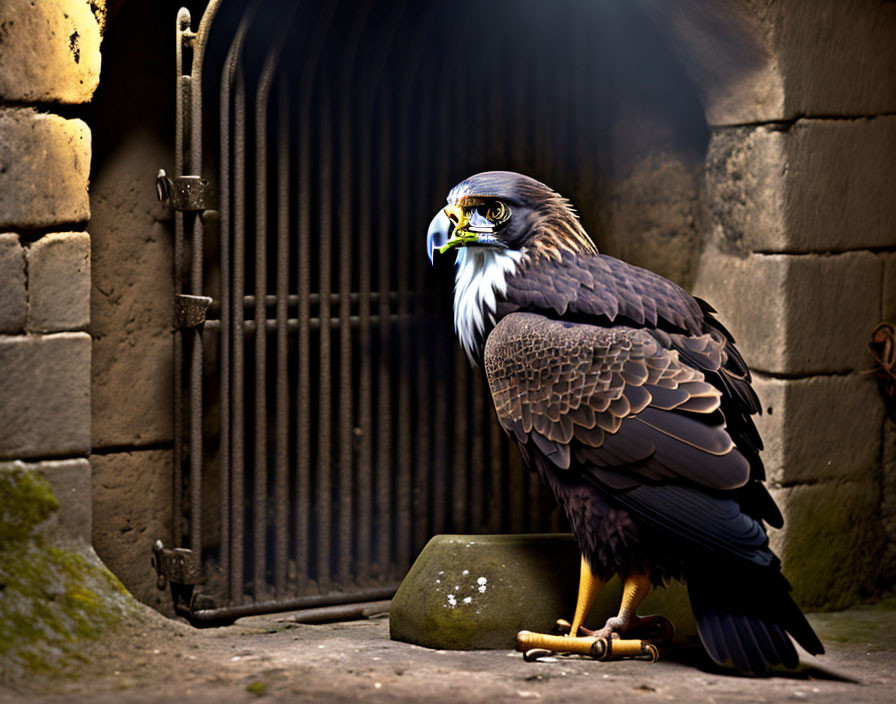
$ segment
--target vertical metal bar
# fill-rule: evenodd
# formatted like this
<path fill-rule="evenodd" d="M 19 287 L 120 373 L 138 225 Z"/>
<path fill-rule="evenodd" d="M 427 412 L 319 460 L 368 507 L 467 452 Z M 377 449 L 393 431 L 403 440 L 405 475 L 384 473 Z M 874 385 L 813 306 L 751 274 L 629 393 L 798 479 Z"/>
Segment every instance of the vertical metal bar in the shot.
<path fill-rule="evenodd" d="M 331 117 L 332 113 L 331 100 L 327 82 L 323 80 L 322 87 L 319 128 L 321 149 L 320 186 L 319 280 L 320 306 L 319 310 L 320 330 L 320 350 L 318 444 L 317 493 L 316 511 L 318 522 L 318 582 L 322 588 L 330 583 L 331 535 L 331 512 L 332 490 L 330 476 L 332 461 L 331 435 L 332 413 L 331 399 L 332 385 L 330 330 L 331 253 L 332 241 L 332 167 L 333 151 Z"/>
<path fill-rule="evenodd" d="M 183 426 L 184 420 L 183 387 L 183 334 L 179 328 L 175 328 L 173 357 L 174 397 L 173 524 L 173 537 L 175 546 L 182 546 L 183 536 Z M 181 8 L 176 18 L 176 80 L 175 117 L 175 176 L 184 175 L 184 147 L 185 115 L 190 87 L 190 77 L 183 74 L 183 48 L 186 41 L 185 34 L 190 33 L 191 17 L 187 8 Z M 175 295 L 183 292 L 184 243 L 184 212 L 175 210 L 174 277 Z"/>
<path fill-rule="evenodd" d="M 413 466 L 414 472 L 414 523 L 412 547 L 415 553 L 423 547 L 431 531 L 430 491 L 431 455 L 431 432 L 430 413 L 433 402 L 430 369 L 432 362 L 432 339 L 429 333 L 431 326 L 428 318 L 427 297 L 423 295 L 428 281 L 429 263 L 422 249 L 412 241 L 407 254 L 414 263 L 414 296 L 415 338 L 417 374 L 414 384 L 416 388 L 416 449 Z M 419 214 L 427 202 L 431 183 L 426 177 L 428 164 L 421 163 L 421 155 L 427 155 L 432 136 L 429 128 L 432 111 L 434 81 L 425 79 L 422 83 L 417 141 L 414 164 L 415 172 L 420 175 L 413 179 L 416 188 L 412 196 L 412 202 L 416 204 L 415 214 Z"/>
<path fill-rule="evenodd" d="M 232 222 L 231 218 L 230 129 L 230 87 L 233 76 L 232 45 L 225 64 L 220 90 L 219 111 L 219 169 L 220 213 L 219 247 L 220 255 L 220 309 L 221 327 L 219 340 L 220 350 L 220 409 L 221 535 L 220 554 L 221 572 L 226 582 L 225 588 L 228 600 L 233 600 L 234 585 L 230 571 L 231 537 L 230 533 L 231 511 L 231 427 L 230 384 L 232 374 L 230 352 L 230 300 L 231 270 L 230 251 Z"/>
<path fill-rule="evenodd" d="M 410 277 L 409 256 L 399 256 L 397 268 L 399 328 L 399 362 L 400 368 L 398 406 L 398 467 L 396 493 L 399 524 L 397 536 L 397 558 L 400 569 L 405 570 L 411 565 L 412 529 L 412 503 L 413 481 L 411 465 L 412 457 L 411 383 L 412 379 L 411 339 L 409 321 L 409 289 Z M 399 120 L 399 134 L 403 137 L 399 144 L 399 193 L 411 194 L 413 187 L 410 160 L 412 126 L 416 111 L 414 87 L 421 59 L 425 36 L 419 20 L 411 33 L 415 38 L 414 45 L 405 65 Z M 398 252 L 411 253 L 409 211 L 405 208 L 400 210 L 398 230 Z"/>
<path fill-rule="evenodd" d="M 341 208 L 339 216 L 340 267 L 339 278 L 339 349 L 340 358 L 339 391 L 339 497 L 338 519 L 339 551 L 337 563 L 337 573 L 340 584 L 348 585 L 353 558 L 352 554 L 354 505 L 353 410 L 353 376 L 351 323 L 352 257 L 353 249 L 351 208 Z M 369 0 L 360 11 L 356 12 L 349 35 L 345 42 L 341 68 L 339 109 L 340 115 L 339 157 L 340 161 L 340 203 L 352 203 L 352 117 L 356 112 L 350 108 L 355 89 L 351 80 L 360 39 L 370 6 Z"/>
<path fill-rule="evenodd" d="M 311 212 L 312 206 L 311 163 L 312 147 L 311 130 L 312 124 L 311 111 L 317 64 L 337 3 L 329 3 L 323 9 L 318 19 L 309 51 L 302 70 L 300 85 L 298 130 L 297 257 L 297 282 L 298 354 L 296 421 L 296 536 L 297 589 L 301 593 L 306 589 L 310 567 L 311 533 L 312 448 L 311 427 L 311 317 L 310 312 L 311 286 Z"/>
<path fill-rule="evenodd" d="M 296 411 L 296 556 L 299 593 L 304 592 L 309 566 L 310 538 L 310 506 L 312 450 L 311 441 L 310 291 L 311 268 L 310 263 L 311 161 L 310 110 L 310 77 L 303 75 L 300 104 L 298 179 L 297 302 L 298 335 L 297 352 L 298 358 Z"/>
<path fill-rule="evenodd" d="M 267 339 L 268 219 L 270 212 L 268 200 L 268 119 L 273 85 L 281 50 L 295 10 L 295 6 L 280 18 L 279 29 L 262 68 L 255 100 L 255 331 L 255 496 L 254 507 L 255 567 L 255 599 L 267 589 L 268 464 L 267 449 Z M 281 270 L 288 270 L 288 264 L 278 262 L 275 285 L 283 292 L 282 303 L 277 301 L 277 357 L 275 373 L 279 383 L 275 395 L 276 410 L 274 420 L 275 443 L 274 452 L 274 479 L 282 491 L 276 500 L 274 520 L 275 530 L 275 570 L 281 570 L 276 593 L 281 594 L 286 584 L 286 451 L 289 400 L 281 391 L 285 384 L 286 310 L 289 293 L 287 284 L 282 282 Z M 288 210 L 288 195 L 278 183 L 277 196 L 277 253 L 285 245 L 286 229 L 282 225 L 282 207 L 285 201 Z M 283 162 L 289 172 L 289 155 L 285 158 L 279 157 L 277 162 L 278 176 L 282 173 Z M 284 374 L 279 376 L 280 366 L 284 367 Z M 276 559 L 282 550 L 283 561 Z M 281 336 L 284 353 L 280 354 Z M 278 110 L 278 127 L 282 119 Z"/>
<path fill-rule="evenodd" d="M 277 328 L 277 359 L 275 477 L 274 491 L 275 501 L 275 586 L 277 596 L 282 596 L 286 588 L 288 553 L 288 538 L 287 525 L 288 509 L 289 433 L 288 340 L 289 252 L 290 141 L 289 136 L 289 80 L 285 70 L 280 77 L 278 89 L 278 117 L 277 146 L 278 150 L 277 205 L 277 308 L 276 312 Z"/>
<path fill-rule="evenodd" d="M 372 493 L 370 487 L 372 476 L 372 425 L 371 408 L 372 398 L 371 357 L 372 353 L 370 323 L 371 271 L 371 224 L 373 215 L 371 174 L 372 164 L 371 152 L 372 146 L 371 124 L 373 117 L 370 107 L 369 76 L 364 82 L 365 88 L 362 101 L 359 166 L 359 297 L 359 345 L 360 357 L 359 398 L 359 426 L 361 431 L 358 464 L 358 524 L 359 546 L 357 558 L 357 573 L 359 582 L 365 582 L 369 577 L 372 542 L 370 538 Z"/>
<path fill-rule="evenodd" d="M 202 379 L 203 365 L 203 349 L 202 326 L 193 329 L 190 370 L 190 444 L 191 548 L 197 555 L 201 554 L 202 540 L 201 531 L 203 439 L 202 431 L 203 397 Z M 204 13 L 198 30 L 193 40 L 193 53 L 191 70 L 190 145 L 190 174 L 200 176 L 202 167 L 202 75 L 204 52 L 207 45 L 211 23 L 222 0 L 211 0 Z M 204 231 L 202 219 L 193 214 L 191 290 L 192 295 L 203 295 L 203 237 Z"/>
<path fill-rule="evenodd" d="M 437 445 L 434 455 L 433 474 L 433 532 L 442 533 L 451 530 L 449 506 L 453 502 L 448 490 L 449 458 L 459 450 L 449 433 L 453 415 L 449 413 L 450 390 L 457 387 L 450 372 L 457 342 L 452 332 L 450 319 L 443 324 L 441 320 L 438 332 L 437 368 L 440 372 L 435 375 L 435 396 L 434 427 L 439 431 L 435 438 Z M 447 91 L 438 91 L 438 127 L 436 139 L 438 174 L 438 187 L 443 193 L 434 194 L 443 199 L 450 181 L 451 147 L 453 143 L 453 111 Z M 443 85 L 451 79 L 447 62 L 441 62 L 441 74 L 436 84 Z"/>
<path fill-rule="evenodd" d="M 245 422 L 245 386 L 244 322 L 245 268 L 246 191 L 246 99 L 245 80 L 242 66 L 237 66 L 233 114 L 234 118 L 234 219 L 232 316 L 233 376 L 232 457 L 232 527 L 231 579 L 234 603 L 241 604 L 244 597 L 244 512 Z"/>
<path fill-rule="evenodd" d="M 391 397 L 392 381 L 390 377 L 390 344 L 391 330 L 389 322 L 390 264 L 391 246 L 387 234 L 390 230 L 389 204 L 391 176 L 390 162 L 386 157 L 391 151 L 389 102 L 391 97 L 382 90 L 379 105 L 379 116 L 380 132 L 379 142 L 378 237 L 378 313 L 379 319 L 378 400 L 377 416 L 379 427 L 391 429 Z M 379 434 L 377 445 L 377 463 L 375 501 L 377 557 L 379 571 L 383 575 L 389 574 L 391 555 L 392 512 L 390 490 L 393 467 L 392 456 L 392 432 Z"/>
<path fill-rule="evenodd" d="M 384 534 L 388 542 L 388 530 L 382 532 L 379 516 L 375 526 L 372 517 L 374 494 L 371 487 L 374 477 L 380 476 L 375 470 L 373 454 L 372 388 L 373 384 L 371 326 L 372 252 L 371 241 L 373 234 L 373 141 L 372 129 L 376 96 L 405 5 L 404 1 L 394 4 L 385 33 L 379 36 L 382 41 L 374 61 L 364 63 L 369 73 L 363 83 L 361 125 L 360 183 L 359 264 L 359 342 L 361 353 L 359 393 L 359 421 L 361 432 L 359 467 L 364 476 L 359 475 L 358 498 L 358 522 L 361 539 L 357 568 L 358 575 L 365 580 L 370 579 L 372 550 Z M 388 322 L 379 316 L 381 340 Z M 380 157 L 380 177 L 385 171 L 385 158 Z M 386 232 L 379 228 L 380 239 Z M 379 210 L 383 222 L 383 206 Z M 382 425 L 382 418 L 378 417 L 378 425 Z"/>
<path fill-rule="evenodd" d="M 268 199 L 268 133 L 267 124 L 270 90 L 275 62 L 274 53 L 269 53 L 261 74 L 255 100 L 255 221 L 255 333 L 254 444 L 253 559 L 254 596 L 257 601 L 266 590 L 267 479 L 268 475 L 267 427 L 267 320 L 265 303 L 267 291 Z"/>
<path fill-rule="evenodd" d="M 243 289 L 237 289 L 237 295 L 233 296 L 231 246 L 234 235 L 234 206 L 232 194 L 231 150 L 235 148 L 230 135 L 232 115 L 231 102 L 238 62 L 240 58 L 245 36 L 258 4 L 255 0 L 244 14 L 226 55 L 220 90 L 220 162 L 221 226 L 220 231 L 221 303 L 221 555 L 221 570 L 227 582 L 228 599 L 232 603 L 238 603 L 242 593 L 242 564 L 234 566 L 233 557 L 238 542 L 241 556 L 242 534 L 235 539 L 230 527 L 237 521 L 242 522 L 242 449 L 239 450 L 239 476 L 234 474 L 234 458 L 237 454 L 231 430 L 237 416 L 241 420 L 244 411 L 241 398 L 233 412 L 231 384 L 242 384 L 242 359 L 236 367 L 231 356 L 236 334 L 242 335 L 241 328 L 237 334 L 231 325 L 232 307 L 237 305 L 242 312 Z M 240 134 L 237 126 L 235 133 Z"/>

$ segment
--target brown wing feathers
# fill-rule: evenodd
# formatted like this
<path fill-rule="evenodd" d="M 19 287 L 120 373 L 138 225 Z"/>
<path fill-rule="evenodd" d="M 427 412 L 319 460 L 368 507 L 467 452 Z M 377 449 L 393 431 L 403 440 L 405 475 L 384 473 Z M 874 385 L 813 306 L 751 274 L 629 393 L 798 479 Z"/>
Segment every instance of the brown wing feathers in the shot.
<path fill-rule="evenodd" d="M 599 474 L 618 466 L 644 481 L 675 477 L 718 489 L 731 489 L 747 483 L 750 468 L 721 423 L 706 424 L 721 406 L 721 391 L 705 381 L 702 372 L 681 363 L 675 350 L 664 349 L 648 330 L 620 327 L 607 328 L 552 320 L 539 315 L 520 313 L 505 317 L 487 339 L 485 365 L 499 420 L 522 444 L 531 440 L 558 468 L 569 469 L 573 457 Z M 712 340 L 708 334 L 697 344 L 711 356 Z"/>

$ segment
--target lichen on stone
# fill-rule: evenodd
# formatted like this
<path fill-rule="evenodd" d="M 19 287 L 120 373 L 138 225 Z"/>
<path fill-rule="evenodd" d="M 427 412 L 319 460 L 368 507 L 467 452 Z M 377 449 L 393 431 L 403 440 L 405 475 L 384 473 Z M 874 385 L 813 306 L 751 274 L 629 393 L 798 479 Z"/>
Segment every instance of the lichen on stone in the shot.
<path fill-rule="evenodd" d="M 84 657 L 81 651 L 85 640 L 95 639 L 134 609 L 132 600 L 119 581 L 87 549 L 83 554 L 49 544 L 42 530 L 42 525 L 59 507 L 49 485 L 39 472 L 20 463 L 0 464 L 0 670 L 5 681 L 27 672 L 64 673 Z"/>

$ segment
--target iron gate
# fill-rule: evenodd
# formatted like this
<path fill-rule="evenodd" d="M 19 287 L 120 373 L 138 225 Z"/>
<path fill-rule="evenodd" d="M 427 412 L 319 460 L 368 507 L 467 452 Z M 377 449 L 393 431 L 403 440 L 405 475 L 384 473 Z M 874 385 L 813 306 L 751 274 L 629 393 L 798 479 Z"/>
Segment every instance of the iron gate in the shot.
<path fill-rule="evenodd" d="M 463 85 L 490 110 L 456 110 L 455 66 L 428 51 L 447 25 L 449 4 L 211 0 L 194 34 L 187 9 L 177 15 L 176 161 L 172 178 L 160 172 L 159 191 L 175 208 L 175 548 L 156 547 L 156 567 L 171 584 L 178 611 L 197 624 L 221 622 L 256 613 L 388 599 L 428 537 L 443 532 L 533 532 L 563 528 L 562 519 L 535 475 L 524 472 L 517 453 L 497 425 L 483 380 L 466 362 L 453 336 L 451 317 L 452 266 L 447 261 L 431 269 L 422 245 L 427 223 L 453 182 L 473 171 L 499 167 L 535 172 L 563 187 L 566 178 L 578 178 L 576 192 L 590 189 L 581 174 L 600 172 L 586 157 L 601 151 L 585 126 L 601 97 L 576 94 L 542 73 L 489 83 L 501 73 L 508 43 L 496 43 L 475 57 L 457 54 L 472 67 Z M 587 36 L 524 59 L 534 72 L 559 50 L 572 71 L 584 72 L 592 59 Z M 544 110 L 550 100 L 575 102 L 570 116 L 560 118 Z M 564 165 L 573 160 L 581 171 L 570 177 Z"/>

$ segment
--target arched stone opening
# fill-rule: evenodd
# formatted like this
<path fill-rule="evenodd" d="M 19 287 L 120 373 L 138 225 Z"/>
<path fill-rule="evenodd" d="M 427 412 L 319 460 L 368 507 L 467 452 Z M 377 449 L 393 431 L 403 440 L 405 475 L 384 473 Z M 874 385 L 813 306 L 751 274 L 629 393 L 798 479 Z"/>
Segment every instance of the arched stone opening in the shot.
<path fill-rule="evenodd" d="M 696 266 L 685 268 L 695 291 L 713 301 L 740 341 L 749 362 L 759 370 L 757 384 L 768 412 L 762 418 L 769 472 L 790 519 L 780 545 L 804 604 L 848 604 L 893 580 L 881 570 L 885 531 L 892 527 L 894 437 L 869 376 L 866 336 L 876 321 L 894 318 L 893 215 L 885 184 L 894 152 L 893 21 L 890 3 L 830 3 L 818 12 L 791 4 L 733 3 L 711 16 L 673 5 L 658 21 L 672 51 L 679 54 L 702 98 L 710 133 L 706 172 L 706 209 L 688 221 L 701 189 L 700 166 L 675 153 L 670 169 L 681 189 L 682 241 L 706 241 Z M 28 303 L 49 290 L 38 279 L 41 251 L 60 230 L 83 230 L 86 175 L 75 170 L 73 184 L 48 183 L 49 204 L 58 209 L 41 221 L 31 219 L 46 203 L 28 207 L 29 215 L 2 220 L 15 237 L 3 239 L 11 252 L 13 296 L 25 313 L 10 323 L 2 346 L 36 345 L 33 354 L 7 356 L 23 381 L 11 394 L 55 421 L 8 433 L 4 459 L 52 460 L 84 479 L 87 463 L 82 459 L 92 445 L 97 544 L 105 542 L 108 560 L 122 556 L 121 575 L 135 565 L 129 586 L 157 605 L 143 546 L 129 537 L 169 531 L 170 386 L 164 369 L 170 332 L 170 284 L 164 213 L 144 186 L 144 176 L 164 164 L 171 123 L 162 101 L 151 100 L 150 84 L 135 100 L 127 85 L 126 57 L 130 52 L 151 61 L 170 61 L 170 25 L 177 3 L 170 3 L 166 29 L 139 51 L 140 19 L 131 5 L 118 3 L 110 12 L 134 33 L 113 48 L 114 24 L 107 39 L 107 69 L 122 61 L 117 95 L 99 93 L 88 117 L 96 146 L 92 196 L 93 291 L 92 302 L 94 427 L 92 443 L 82 427 L 88 360 L 80 318 L 35 328 L 27 322 Z M 33 102 L 68 115 L 65 103 L 87 100 L 55 88 L 5 82 L 3 118 L 35 120 L 22 106 Z M 636 205 L 643 196 L 664 213 L 669 192 L 652 199 L 637 179 L 611 205 L 587 224 L 610 238 L 623 230 L 644 232 L 644 221 L 622 222 L 628 192 Z M 65 237 L 57 280 L 82 281 L 83 236 Z M 1 190 L 3 211 L 18 213 L 29 200 L 17 184 L 41 181 L 16 170 Z M 67 371 L 51 389 L 25 384 L 43 360 Z M 129 135 L 124 122 L 113 118 L 129 104 L 142 106 L 144 138 Z M 147 29 L 162 27 L 166 8 L 156 5 L 142 17 Z M 604 248 L 637 262 L 646 249 L 625 250 L 628 239 Z M 75 74 L 58 79 L 89 86 L 80 72 L 89 56 L 83 42 Z M 162 89 L 169 80 L 161 63 L 131 72 L 157 76 Z M 76 120 L 41 116 L 46 125 L 81 129 Z M 3 404 L 7 428 L 21 428 L 20 416 Z M 732 80 L 731 66 L 739 67 L 746 43 L 749 69 Z M 665 171 L 647 160 L 641 170 L 652 178 Z M 42 150 L 39 143 L 22 139 L 23 149 Z M 812 547 L 820 543 L 833 547 L 820 553 Z M 731 35 L 751 40 L 730 45 Z M 120 403 L 125 388 L 131 403 Z"/>

